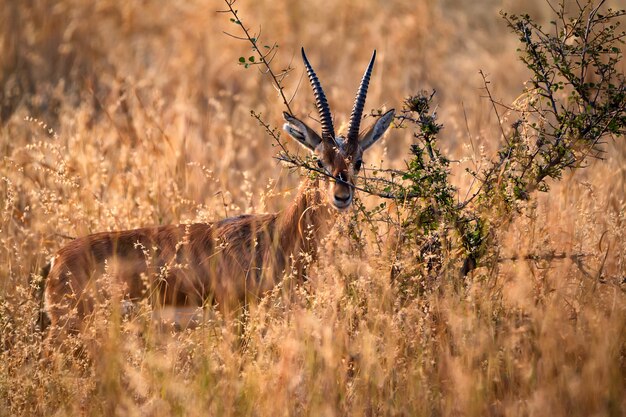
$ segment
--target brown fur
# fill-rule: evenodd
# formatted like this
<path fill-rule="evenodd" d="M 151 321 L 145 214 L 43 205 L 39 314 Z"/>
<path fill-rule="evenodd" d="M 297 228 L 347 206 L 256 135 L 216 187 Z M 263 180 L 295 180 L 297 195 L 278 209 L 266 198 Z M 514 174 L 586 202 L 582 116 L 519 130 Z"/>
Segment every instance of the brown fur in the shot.
<path fill-rule="evenodd" d="M 54 329 L 78 331 L 84 317 L 92 311 L 96 301 L 113 297 L 132 301 L 148 297 L 159 304 L 178 306 L 200 306 L 211 302 L 216 303 L 225 311 L 234 311 L 240 304 L 256 299 L 275 286 L 285 271 L 295 270 L 300 280 L 304 277 L 307 259 L 315 258 L 319 240 L 332 222 L 333 214 L 326 204 L 318 184 L 307 181 L 302 185 L 294 202 L 282 212 L 271 214 L 245 215 L 229 218 L 210 224 L 171 225 L 125 231 L 99 233 L 76 239 L 61 249 L 57 254 L 47 279 L 45 291 L 46 309 Z"/>

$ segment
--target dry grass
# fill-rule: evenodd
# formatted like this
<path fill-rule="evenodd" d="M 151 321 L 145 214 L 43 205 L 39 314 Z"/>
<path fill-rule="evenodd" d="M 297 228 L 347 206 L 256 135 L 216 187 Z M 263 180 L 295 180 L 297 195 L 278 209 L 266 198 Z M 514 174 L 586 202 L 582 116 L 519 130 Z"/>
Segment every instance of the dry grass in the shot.
<path fill-rule="evenodd" d="M 1 149 L 0 318 L 0 416 L 7 415 L 435 415 L 487 415 L 616 416 L 626 414 L 626 168 L 624 137 L 607 144 L 607 159 L 568 175 L 547 194 L 538 196 L 506 230 L 499 230 L 500 256 L 519 258 L 527 254 L 565 253 L 566 259 L 505 261 L 495 270 L 477 269 L 462 289 L 450 278 L 416 297 L 403 297 L 389 280 L 389 266 L 373 243 L 357 258 L 349 248 L 341 220 L 327 242 L 310 286 L 285 299 L 278 290 L 241 323 L 225 323 L 216 315 L 199 328 L 173 333 L 150 323 L 150 306 L 144 305 L 131 320 L 121 319 L 114 309 L 104 309 L 94 318 L 92 339 L 100 353 L 91 361 L 56 351 L 50 360 L 41 359 L 42 336 L 34 331 L 37 302 L 30 294 L 29 279 L 70 236 L 157 224 L 210 220 L 246 212 L 277 211 L 293 196 L 299 178 L 274 161 L 275 148 L 248 112 L 253 109 L 275 126 L 281 123 L 282 106 L 269 82 L 255 70 L 236 66 L 237 58 L 248 53 L 247 45 L 221 34 L 234 25 L 214 11 L 223 5 L 207 1 L 140 1 L 12 0 L 0 10 Z M 293 61 L 297 68 L 287 83 L 293 94 L 301 72 L 296 52 L 304 45 L 326 89 L 339 124 L 346 123 L 359 78 L 373 47 L 380 52 L 366 106 L 398 107 L 404 96 L 429 87 L 438 89 L 443 147 L 459 161 L 471 156 L 467 135 L 487 154 L 496 149 L 500 132 L 488 102 L 481 98 L 479 68 L 488 73 L 495 96 L 507 103 L 519 94 L 527 75 L 515 57 L 516 41 L 496 14 L 502 8 L 548 18 L 549 9 L 545 3 L 422 1 L 293 2 L 284 0 L 245 2 L 238 4 L 243 20 L 263 26 L 263 34 L 281 44 L 277 69 Z M 412 137 L 405 131 L 392 131 L 365 161 L 400 167 Z M 292 105 L 300 117 L 313 111 L 312 96 L 303 83 Z M 462 196 L 469 183 L 459 163 L 455 180 Z"/>

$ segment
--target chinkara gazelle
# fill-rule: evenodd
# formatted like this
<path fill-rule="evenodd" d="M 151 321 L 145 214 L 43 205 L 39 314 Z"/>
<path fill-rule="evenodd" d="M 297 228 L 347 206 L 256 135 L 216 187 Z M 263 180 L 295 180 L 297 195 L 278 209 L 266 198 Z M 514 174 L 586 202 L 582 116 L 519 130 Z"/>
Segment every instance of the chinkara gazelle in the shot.
<path fill-rule="evenodd" d="M 294 201 L 279 213 L 242 215 L 206 224 L 181 224 L 99 233 L 75 239 L 57 252 L 45 272 L 44 309 L 51 326 L 49 337 L 53 338 L 65 332 L 79 332 L 85 317 L 91 313 L 99 299 L 115 294 L 123 303 L 149 298 L 163 305 L 186 306 L 218 305 L 221 310 L 232 311 L 248 301 L 257 299 L 277 284 L 286 272 L 294 271 L 300 278 L 305 272 L 306 264 L 315 259 L 318 243 L 332 225 L 337 213 L 349 208 L 353 200 L 355 178 L 361 168 L 363 152 L 381 138 L 394 119 L 394 109 L 387 111 L 368 129 L 361 133 L 360 126 L 369 83 L 376 55 L 375 51 L 359 85 L 346 136 L 336 136 L 330 109 L 320 82 L 302 48 L 302 58 L 313 90 L 321 124 L 321 135 L 293 115 L 284 112 L 284 130 L 300 144 L 314 155 L 320 167 L 327 175 L 303 179 Z"/>

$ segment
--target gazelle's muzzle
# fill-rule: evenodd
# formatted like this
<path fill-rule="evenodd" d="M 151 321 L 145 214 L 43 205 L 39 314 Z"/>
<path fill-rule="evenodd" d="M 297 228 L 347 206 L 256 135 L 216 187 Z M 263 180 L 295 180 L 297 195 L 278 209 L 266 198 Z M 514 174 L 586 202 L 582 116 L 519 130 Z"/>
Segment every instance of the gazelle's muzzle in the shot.
<path fill-rule="evenodd" d="M 331 202 L 334 207 L 339 210 L 343 210 L 348 208 L 351 205 L 353 197 L 353 189 L 351 185 L 347 181 L 346 174 L 340 173 L 337 177 L 331 184 L 331 188 L 330 192 L 331 196 Z"/>

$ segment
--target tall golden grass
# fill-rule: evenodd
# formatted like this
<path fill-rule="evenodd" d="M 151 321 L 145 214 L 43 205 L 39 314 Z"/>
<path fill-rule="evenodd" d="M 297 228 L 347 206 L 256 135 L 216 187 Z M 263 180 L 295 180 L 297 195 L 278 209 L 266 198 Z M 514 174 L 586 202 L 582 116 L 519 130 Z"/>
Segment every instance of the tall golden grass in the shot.
<path fill-rule="evenodd" d="M 390 279 L 389 266 L 375 244 L 367 244 L 357 257 L 344 234 L 350 218 L 342 218 L 324 246 L 310 283 L 284 298 L 279 289 L 239 322 L 224 321 L 215 313 L 198 328 L 175 332 L 151 322 L 151 305 L 141 305 L 136 315 L 124 319 L 114 307 L 95 312 L 89 337 L 99 352 L 91 359 L 57 350 L 45 357 L 43 337 L 35 328 L 38 305 L 29 283 L 49 257 L 72 237 L 100 231 L 169 223 L 208 221 L 242 213 L 280 210 L 292 198 L 300 178 L 272 159 L 277 150 L 249 113 L 252 108 L 275 126 L 281 124 L 282 104 L 270 82 L 254 68 L 244 69 L 236 61 L 250 53 L 249 45 L 222 34 L 238 27 L 216 11 L 224 6 L 218 1 L 14 0 L 0 8 L 1 224 L 0 267 L 0 415 L 152 415 L 325 415 L 483 416 L 487 415 L 614 416 L 626 414 L 626 147 L 622 138 L 607 143 L 606 159 L 567 175 L 546 194 L 536 195 L 509 228 L 498 231 L 499 268 L 475 270 L 461 288 L 449 279 L 416 297 L 402 297 Z M 312 96 L 305 83 L 297 52 L 304 45 L 327 92 L 338 125 L 346 124 L 360 76 L 373 48 L 379 52 L 366 107 L 398 107 L 404 97 L 421 89 L 437 88 L 444 150 L 458 160 L 454 180 L 462 195 L 471 184 L 463 169 L 467 160 L 497 150 L 500 131 L 490 103 L 482 99 L 480 68 L 489 75 L 491 91 L 505 103 L 519 95 L 528 74 L 516 58 L 516 41 L 498 16 L 499 9 L 529 12 L 540 20 L 550 20 L 550 8 L 545 2 L 381 1 L 306 2 L 241 0 L 237 5 L 243 20 L 254 28 L 260 25 L 266 41 L 280 44 L 275 68 L 296 67 L 286 83 L 296 113 L 303 117 L 314 110 Z M 397 168 L 408 157 L 409 131 L 393 130 L 365 161 Z M 377 198 L 362 196 L 371 205 Z"/>

